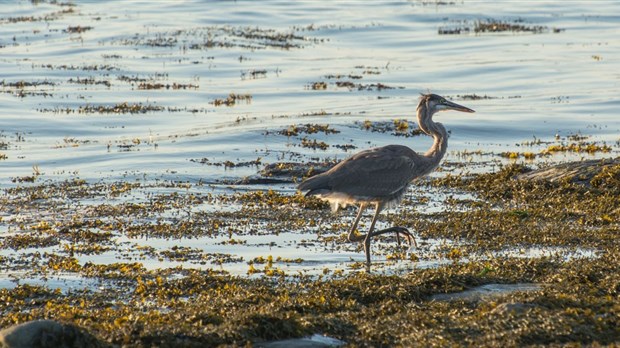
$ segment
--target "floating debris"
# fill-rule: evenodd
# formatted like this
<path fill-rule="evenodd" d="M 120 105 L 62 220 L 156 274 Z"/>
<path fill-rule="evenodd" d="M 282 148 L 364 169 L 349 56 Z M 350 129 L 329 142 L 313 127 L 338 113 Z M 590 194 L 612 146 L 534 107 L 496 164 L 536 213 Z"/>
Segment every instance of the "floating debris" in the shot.
<path fill-rule="evenodd" d="M 345 151 L 348 151 L 357 149 L 357 146 L 356 146 L 352 144 L 335 144 L 337 145 L 332 145 L 332 147 L 338 148 Z"/>
<path fill-rule="evenodd" d="M 183 90 L 188 89 L 198 89 L 199 87 L 200 86 L 194 84 L 190 84 L 172 83 L 173 84 L 165 83 L 167 84 L 159 83 L 149 83 L 143 82 L 138 85 L 138 89 L 146 90 L 161 89 Z"/>
<path fill-rule="evenodd" d="M 475 33 L 492 32 L 504 32 L 508 31 L 513 32 L 522 32 L 541 33 L 549 30 L 544 26 L 528 25 L 520 24 L 524 22 L 522 19 L 518 19 L 513 22 L 504 22 L 492 19 L 488 19 L 483 21 L 477 21 L 475 24 L 474 31 Z"/>
<path fill-rule="evenodd" d="M 516 152 L 503 152 L 498 155 L 502 157 L 510 159 L 517 159 L 521 157 L 522 157 L 527 160 L 532 160 L 536 158 L 538 156 L 534 153 L 530 152 L 522 152 L 524 153 Z"/>
<path fill-rule="evenodd" d="M 591 142 L 580 142 L 576 143 L 572 142 L 574 143 L 564 144 L 552 145 L 547 148 L 540 153 L 546 155 L 561 152 L 589 153 L 593 154 L 598 152 L 607 153 L 611 152 L 612 148 L 605 144 L 599 144 Z"/>
<path fill-rule="evenodd" d="M 1 81 L 0 82 L 0 87 L 9 87 L 22 89 L 27 87 L 48 86 L 54 86 L 57 84 L 54 82 L 45 80 L 41 81 L 24 81 L 24 80 L 13 82 L 8 82 L 4 80 L 3 80 Z"/>
<path fill-rule="evenodd" d="M 369 120 L 365 120 L 364 122 L 354 122 L 358 125 L 363 129 L 373 132 L 388 133 L 395 136 L 412 137 L 420 135 L 424 133 L 418 128 L 414 122 L 409 121 L 405 119 L 395 119 L 391 122 L 387 121 L 381 121 L 373 122 Z"/>
<path fill-rule="evenodd" d="M 64 64 L 60 65 L 46 64 L 36 65 L 36 67 L 44 68 L 52 70 L 72 70 L 95 71 L 106 71 L 121 70 L 116 66 L 107 64 L 89 65 L 75 65 L 71 64 L 71 65 Z"/>
<path fill-rule="evenodd" d="M 77 109 L 77 113 L 98 113 L 102 114 L 105 113 L 122 114 L 129 113 L 131 114 L 144 113 L 156 111 L 162 111 L 165 109 L 164 107 L 150 104 L 134 103 L 123 102 L 121 103 L 109 106 L 107 105 L 91 105 L 81 106 Z"/>
<path fill-rule="evenodd" d="M 520 18 L 510 21 L 503 21 L 495 19 L 488 19 L 472 21 L 460 21 L 450 25 L 439 27 L 438 32 L 439 35 L 450 35 L 469 34 L 500 33 L 504 32 L 521 33 L 531 33 L 536 34 L 549 32 L 558 33 L 565 31 L 563 29 L 553 28 L 551 31 L 547 26 L 537 25 L 531 25 L 525 24 L 525 20 Z"/>
<path fill-rule="evenodd" d="M 309 88 L 313 90 L 326 90 L 327 88 L 327 83 L 326 83 L 322 81 L 318 82 L 314 82 L 309 85 Z"/>
<path fill-rule="evenodd" d="M 328 144 L 322 141 L 318 141 L 315 139 L 308 139 L 307 137 L 303 137 L 301 140 L 301 146 L 305 148 L 310 148 L 315 150 L 319 149 L 321 150 L 325 150 L 330 147 L 329 146 Z"/>
<path fill-rule="evenodd" d="M 250 78 L 248 79 L 253 79 L 266 78 L 267 76 L 267 70 L 261 69 L 263 70 L 251 70 L 246 72 L 242 72 L 241 74 L 241 78 L 243 79 Z"/>
<path fill-rule="evenodd" d="M 482 96 L 475 94 L 470 94 L 468 95 L 457 95 L 457 98 L 459 98 L 463 100 L 476 100 L 493 99 L 497 99 L 497 97 L 493 97 L 486 95 Z"/>
<path fill-rule="evenodd" d="M 37 16 L 39 17 L 31 16 L 9 17 L 0 18 L 0 24 L 9 23 L 32 22 L 38 22 L 42 21 L 45 22 L 54 21 L 62 18 L 66 15 L 70 15 L 75 13 L 73 7 L 69 7 L 60 11 L 53 12 L 48 14 L 44 16 Z"/>
<path fill-rule="evenodd" d="M 81 26 L 77 25 L 79 26 L 69 26 L 68 28 L 64 29 L 63 30 L 64 33 L 81 33 L 94 29 L 92 26 Z"/>
<path fill-rule="evenodd" d="M 208 158 L 196 159 L 190 159 L 190 161 L 197 163 L 209 165 L 214 166 L 222 166 L 226 168 L 248 167 L 249 166 L 258 166 L 262 164 L 262 160 L 260 157 L 256 159 L 257 160 L 240 162 L 236 163 L 229 160 L 220 162 L 211 162 Z"/>
<path fill-rule="evenodd" d="M 373 90 L 380 91 L 388 89 L 393 89 L 397 88 L 400 89 L 404 89 L 404 87 L 394 87 L 386 85 L 382 83 L 362 84 L 357 84 L 353 82 L 349 81 L 336 81 L 335 83 L 337 87 L 343 88 L 347 88 L 350 90 L 356 90 L 360 91 L 364 90 L 368 91 Z"/>
<path fill-rule="evenodd" d="M 280 31 L 269 28 L 234 26 L 225 25 L 219 26 L 201 27 L 164 32 L 138 33 L 131 38 L 121 39 L 118 43 L 123 45 L 161 47 L 173 47 L 180 46 L 184 49 L 197 50 L 209 50 L 215 48 L 224 48 L 239 47 L 249 49 L 259 49 L 274 48 L 286 50 L 302 48 L 309 43 L 319 43 L 325 40 L 298 35 L 294 29 L 287 31 Z"/>
<path fill-rule="evenodd" d="M 210 103 L 217 107 L 217 106 L 221 106 L 223 105 L 231 107 L 232 106 L 236 105 L 238 101 L 245 101 L 247 105 L 248 104 L 250 103 L 252 99 L 252 95 L 248 94 L 240 94 L 230 93 L 228 97 L 225 99 L 216 99 Z"/>
<path fill-rule="evenodd" d="M 289 137 L 293 136 L 297 136 L 301 134 L 313 134 L 321 132 L 327 135 L 330 134 L 336 134 L 340 133 L 340 131 L 330 127 L 328 124 L 306 124 L 302 125 L 291 125 L 286 129 L 275 132 L 280 135 L 284 135 Z"/>
<path fill-rule="evenodd" d="M 67 82 L 72 83 L 88 85 L 103 85 L 107 87 L 110 87 L 111 85 L 110 81 L 106 80 L 97 80 L 93 77 L 83 78 L 82 79 L 78 77 L 74 79 L 70 78 Z"/>
<path fill-rule="evenodd" d="M 345 78 L 354 79 L 361 79 L 364 77 L 360 75 L 347 74 L 349 75 L 341 74 L 333 75 L 335 74 L 330 74 L 325 76 L 326 79 L 340 79 Z"/>

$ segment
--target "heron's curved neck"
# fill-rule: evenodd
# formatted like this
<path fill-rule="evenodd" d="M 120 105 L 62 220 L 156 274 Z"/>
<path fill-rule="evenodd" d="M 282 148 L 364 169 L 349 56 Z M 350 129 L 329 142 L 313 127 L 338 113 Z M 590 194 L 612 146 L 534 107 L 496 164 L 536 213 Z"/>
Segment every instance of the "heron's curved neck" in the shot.
<path fill-rule="evenodd" d="M 444 127 L 441 123 L 437 123 L 432 120 L 432 115 L 425 105 L 422 105 L 418 108 L 417 113 L 418 121 L 420 129 L 427 134 L 432 136 L 434 140 L 433 144 L 429 150 L 423 155 L 430 159 L 437 166 L 447 151 L 447 133 Z"/>

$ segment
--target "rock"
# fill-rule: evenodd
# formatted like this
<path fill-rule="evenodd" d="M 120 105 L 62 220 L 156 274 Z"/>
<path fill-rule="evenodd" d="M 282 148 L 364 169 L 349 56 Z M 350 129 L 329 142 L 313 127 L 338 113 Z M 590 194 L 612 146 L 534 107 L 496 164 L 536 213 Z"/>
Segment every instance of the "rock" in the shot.
<path fill-rule="evenodd" d="M 587 186 L 591 186 L 591 182 L 594 177 L 606 169 L 610 169 L 615 166 L 620 166 L 620 157 L 614 159 L 590 160 L 575 162 L 565 163 L 546 168 L 536 170 L 519 175 L 516 179 L 523 180 L 544 180 L 552 182 L 567 180 Z"/>
<path fill-rule="evenodd" d="M 432 300 L 439 301 L 451 301 L 455 300 L 478 301 L 494 296 L 504 295 L 512 292 L 523 291 L 534 291 L 542 289 L 539 284 L 529 283 L 518 283 L 516 284 L 488 284 L 472 288 L 464 291 L 444 294 L 436 294 L 431 297 Z"/>
<path fill-rule="evenodd" d="M 69 324 L 64 324 L 51 320 L 35 320 L 12 326 L 4 329 L 0 331 L 0 347 L 5 348 L 48 348 L 97 347 L 107 347 L 109 346 L 101 342 L 95 337 L 76 326 Z"/>
<path fill-rule="evenodd" d="M 307 337 L 300 338 L 266 342 L 256 344 L 255 347 L 266 348 L 317 348 L 340 347 L 346 343 L 337 339 L 317 334 L 314 335 Z"/>

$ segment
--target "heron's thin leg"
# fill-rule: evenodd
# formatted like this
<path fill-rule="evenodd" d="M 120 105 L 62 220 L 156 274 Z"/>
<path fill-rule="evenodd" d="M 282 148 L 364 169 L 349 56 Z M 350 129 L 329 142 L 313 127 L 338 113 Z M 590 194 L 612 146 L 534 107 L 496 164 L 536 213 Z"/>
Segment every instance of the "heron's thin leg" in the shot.
<path fill-rule="evenodd" d="M 347 238 L 349 242 L 355 242 L 360 241 L 364 239 L 364 235 L 359 236 L 355 234 L 355 231 L 364 211 L 366 209 L 366 205 L 364 203 L 360 203 L 357 216 L 356 217 L 352 225 Z"/>
<path fill-rule="evenodd" d="M 372 220 L 369 231 L 368 232 L 365 236 L 364 243 L 364 248 L 366 256 L 367 262 L 367 266 L 369 267 L 371 263 L 370 258 L 370 239 L 374 236 L 373 231 L 378 217 L 380 212 L 381 212 L 382 208 L 380 204 L 377 204 L 376 207 L 375 213 Z"/>

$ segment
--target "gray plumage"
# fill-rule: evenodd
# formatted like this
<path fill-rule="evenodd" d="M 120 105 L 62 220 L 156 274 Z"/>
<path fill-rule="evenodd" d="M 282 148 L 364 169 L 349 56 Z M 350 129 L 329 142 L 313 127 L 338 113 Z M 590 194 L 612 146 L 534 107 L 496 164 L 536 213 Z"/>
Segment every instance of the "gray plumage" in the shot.
<path fill-rule="evenodd" d="M 447 150 L 447 133 L 442 124 L 433 122 L 432 117 L 437 111 L 452 110 L 467 112 L 475 112 L 473 110 L 449 101 L 436 94 L 423 94 L 417 108 L 418 123 L 421 130 L 434 138 L 433 146 L 422 156 L 404 145 L 390 145 L 364 150 L 341 162 L 329 170 L 304 181 L 297 188 L 302 191 L 308 191 L 305 196 L 316 196 L 330 202 L 333 210 L 351 204 L 359 205 L 359 212 L 348 234 L 349 241 L 364 241 L 365 252 L 368 266 L 370 265 L 370 238 L 384 233 L 395 232 L 398 238 L 402 234 L 411 242 L 413 235 L 404 227 L 394 227 L 377 231 L 373 231 L 379 213 L 384 209 L 398 205 L 412 181 L 427 175 L 436 169 Z M 364 235 L 356 235 L 355 230 L 365 208 L 370 205 L 375 205 L 375 213 L 368 233 Z"/>

